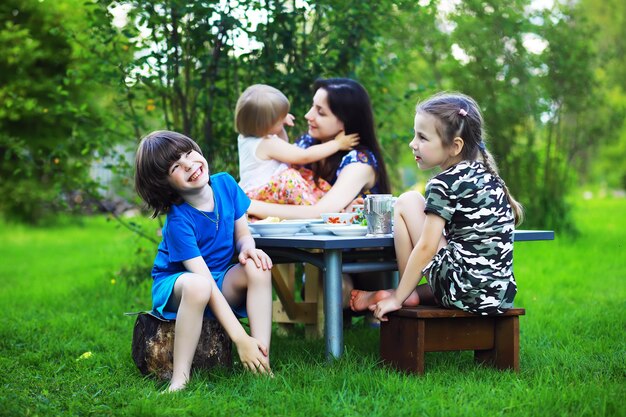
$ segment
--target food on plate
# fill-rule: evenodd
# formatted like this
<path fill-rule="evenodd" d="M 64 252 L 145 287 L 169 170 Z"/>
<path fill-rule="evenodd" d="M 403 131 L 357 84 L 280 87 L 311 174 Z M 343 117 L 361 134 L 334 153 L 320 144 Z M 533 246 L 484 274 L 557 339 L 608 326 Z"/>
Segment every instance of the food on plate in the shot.
<path fill-rule="evenodd" d="M 271 216 L 261 220 L 255 222 L 256 224 L 273 223 L 280 223 L 281 221 L 282 220 L 278 217 L 271 217 Z"/>
<path fill-rule="evenodd" d="M 326 224 L 345 224 L 343 225 L 351 224 L 357 220 L 359 214 L 351 213 L 339 212 L 341 213 L 322 213 L 321 216 L 323 220 Z"/>

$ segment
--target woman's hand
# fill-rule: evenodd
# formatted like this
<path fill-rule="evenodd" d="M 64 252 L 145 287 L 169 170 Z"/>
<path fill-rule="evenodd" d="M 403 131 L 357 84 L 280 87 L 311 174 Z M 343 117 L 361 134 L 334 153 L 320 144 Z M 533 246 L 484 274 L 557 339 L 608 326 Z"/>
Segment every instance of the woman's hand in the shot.
<path fill-rule="evenodd" d="M 340 131 L 337 135 L 334 140 L 337 141 L 340 150 L 350 150 L 357 146 L 359 142 L 359 135 L 355 133 L 353 134 L 346 135 L 344 131 Z"/>
<path fill-rule="evenodd" d="M 239 254 L 238 257 L 240 264 L 244 265 L 247 263 L 247 259 L 251 259 L 255 264 L 259 268 L 266 270 L 270 270 L 273 266 L 271 258 L 266 254 L 263 250 L 254 248 L 243 248 Z"/>
<path fill-rule="evenodd" d="M 386 316 L 387 313 L 399 310 L 402 306 L 402 302 L 399 301 L 393 296 L 386 298 L 371 306 L 369 308 L 374 314 L 376 318 L 382 321 L 388 321 L 388 318 Z"/>
<path fill-rule="evenodd" d="M 268 351 L 267 347 L 251 336 L 246 335 L 242 340 L 235 342 L 240 360 L 244 368 L 254 373 L 268 374 L 273 375 L 269 364 Z"/>

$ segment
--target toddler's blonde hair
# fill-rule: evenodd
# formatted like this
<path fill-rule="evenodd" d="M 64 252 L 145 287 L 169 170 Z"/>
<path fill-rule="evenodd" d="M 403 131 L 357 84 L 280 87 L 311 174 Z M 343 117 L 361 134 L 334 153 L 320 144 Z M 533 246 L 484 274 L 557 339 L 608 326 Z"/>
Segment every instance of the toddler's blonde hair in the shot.
<path fill-rule="evenodd" d="M 238 99 L 235 112 L 235 127 L 237 132 L 244 136 L 250 136 L 261 137 L 267 135 L 272 127 L 281 119 L 285 117 L 288 113 L 290 108 L 290 103 L 284 94 L 277 89 L 268 85 L 260 84 L 256 84 L 247 88 Z"/>

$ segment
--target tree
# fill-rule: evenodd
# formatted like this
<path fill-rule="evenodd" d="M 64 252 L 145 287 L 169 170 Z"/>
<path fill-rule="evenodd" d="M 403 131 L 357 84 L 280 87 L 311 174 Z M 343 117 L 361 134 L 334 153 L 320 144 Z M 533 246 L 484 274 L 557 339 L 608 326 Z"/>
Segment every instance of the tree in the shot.
<path fill-rule="evenodd" d="M 594 55 L 592 49 L 590 27 L 574 6 L 564 6 L 536 13 L 530 12 L 528 0 L 515 0 L 507 3 L 470 0 L 460 4 L 450 18 L 456 24 L 450 36 L 466 56 L 459 67 L 449 66 L 446 75 L 455 85 L 478 100 L 482 107 L 488 132 L 488 145 L 499 163 L 501 174 L 516 197 L 522 201 L 527 211 L 526 227 L 545 227 L 567 230 L 573 229 L 566 200 L 576 175 L 575 171 L 569 169 L 575 156 L 589 143 L 581 139 L 593 130 L 593 124 L 576 123 L 582 120 L 592 100 Z M 547 47 L 542 51 L 533 51 L 524 44 L 530 38 L 540 39 Z"/>
<path fill-rule="evenodd" d="M 601 3 L 585 0 L 580 2 L 580 10 L 594 26 L 594 46 L 597 51 L 597 58 L 594 66 L 596 75 L 595 102 L 590 104 L 591 117 L 603 131 L 593 137 L 604 146 L 585 155 L 585 162 L 590 166 L 585 168 L 585 180 L 604 184 L 610 187 L 626 189 L 626 166 L 623 162 L 626 158 L 626 69 L 623 58 L 626 50 L 626 3 L 615 0 L 608 0 Z"/>
<path fill-rule="evenodd" d="M 204 149 L 215 170 L 226 170 L 236 175 L 238 158 L 233 121 L 234 106 L 239 95 L 250 83 L 267 83 L 282 89 L 292 101 L 292 111 L 297 114 L 304 114 L 311 98 L 310 86 L 319 76 L 354 76 L 357 67 L 370 50 L 367 45 L 373 41 L 384 19 L 387 2 L 360 1 L 358 6 L 328 1 L 300 5 L 292 1 L 254 2 L 250 1 L 220 2 L 134 0 L 123 2 L 128 8 L 128 23 L 121 30 L 136 58 L 119 66 L 127 88 L 127 119 L 135 125 L 138 139 L 151 126 L 180 131 L 196 139 Z M 104 34 L 110 30 L 110 9 L 116 2 L 104 0 L 98 2 L 101 16 L 109 15 L 108 19 L 99 17 L 93 22 Z M 244 37 L 259 47 L 244 46 L 237 40 Z M 143 109 L 136 102 L 148 102 L 150 106 Z M 304 128 L 301 118 L 298 127 Z M 255 24 L 254 16 L 260 17 Z"/>
<path fill-rule="evenodd" d="M 102 89 L 96 86 L 87 75 L 94 72 L 95 66 L 82 62 L 76 52 L 75 43 L 66 30 L 79 22 L 81 15 L 78 1 L 56 2 L 52 4 L 31 0 L 7 0 L 0 5 L 1 26 L 0 31 L 0 152 L 2 181 L 0 191 L 7 197 L 0 202 L 0 208 L 8 217 L 35 222 L 44 221 L 49 215 L 81 201 L 80 190 L 86 187 L 85 179 L 92 148 L 96 138 L 93 134 L 102 124 L 98 109 L 97 95 Z M 107 140 L 104 136 L 97 138 L 99 144 Z M 73 15 L 67 12 L 74 8 Z"/>
<path fill-rule="evenodd" d="M 448 2 L 397 0 L 343 2 L 278 0 L 251 1 L 103 0 L 83 4 L 80 0 L 64 0 L 43 6 L 39 1 L 8 1 L 0 7 L 6 22 L 0 31 L 1 85 L 0 90 L 0 156 L 6 161 L 15 156 L 22 161 L 17 171 L 5 161 L 2 168 L 5 194 L 10 191 L 12 207 L 19 208 L 28 199 L 36 209 L 41 187 L 49 193 L 45 201 L 56 201 L 87 184 L 86 167 L 92 157 L 108 154 L 117 142 L 134 149 L 140 137 L 154 129 L 178 130 L 199 141 L 214 169 L 237 175 L 237 151 L 232 118 L 237 97 L 250 83 L 268 83 L 282 90 L 291 100 L 293 113 L 302 116 L 310 105 L 312 82 L 319 77 L 354 77 L 366 86 L 373 100 L 378 130 L 396 194 L 404 189 L 395 168 L 402 163 L 410 137 L 415 103 L 440 90 L 459 90 L 475 97 L 484 109 L 489 146 L 498 159 L 503 177 L 528 210 L 527 226 L 556 227 L 568 222 L 566 199 L 578 171 L 584 172 L 599 146 L 586 138 L 608 136 L 607 126 L 623 125 L 623 68 L 611 49 L 598 49 L 611 65 L 597 65 L 591 26 L 585 15 L 600 23 L 608 19 L 606 11 L 590 13 L 585 1 L 534 13 L 530 8 L 531 0 L 493 1 L 467 0 L 450 9 Z M 606 24 L 602 37 L 624 46 L 619 25 Z M 114 8 L 126 7 L 126 25 L 112 26 Z M 542 51 L 534 51 L 525 46 L 531 37 L 547 45 Z M 595 102 L 614 100 L 616 111 L 604 111 Z M 305 123 L 301 117 L 291 135 L 304 131 Z M 604 157 L 607 167 L 620 164 Z M 23 190 L 38 190 L 32 199 Z M 130 169 L 122 177 L 130 180 Z M 624 149 L 616 140 L 616 149 Z"/>

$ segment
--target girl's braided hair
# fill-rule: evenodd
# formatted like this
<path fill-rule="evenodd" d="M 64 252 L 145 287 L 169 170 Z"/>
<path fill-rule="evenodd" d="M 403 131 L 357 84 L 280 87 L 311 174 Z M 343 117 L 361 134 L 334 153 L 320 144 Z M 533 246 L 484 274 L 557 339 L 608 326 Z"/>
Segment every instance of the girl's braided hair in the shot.
<path fill-rule="evenodd" d="M 497 179 L 503 188 L 514 214 L 516 225 L 522 223 L 524 215 L 522 205 L 514 199 L 505 183 L 499 175 L 497 165 L 491 153 L 486 149 L 484 136 L 483 119 L 479 107 L 475 100 L 468 96 L 461 93 L 439 93 L 424 101 L 417 104 L 416 112 L 429 114 L 435 117 L 438 121 L 436 129 L 445 146 L 450 146 L 456 136 L 463 139 L 464 145 L 460 156 L 465 160 L 478 160 L 483 162 L 487 171 Z"/>

